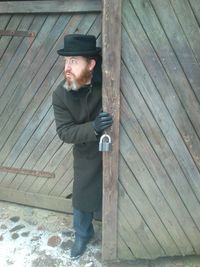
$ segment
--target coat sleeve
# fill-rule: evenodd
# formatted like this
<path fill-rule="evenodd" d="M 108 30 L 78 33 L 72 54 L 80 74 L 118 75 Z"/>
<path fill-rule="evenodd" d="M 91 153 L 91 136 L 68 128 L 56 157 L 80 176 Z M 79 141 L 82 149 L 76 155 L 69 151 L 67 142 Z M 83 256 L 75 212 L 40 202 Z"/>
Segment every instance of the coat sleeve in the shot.
<path fill-rule="evenodd" d="M 75 122 L 70 112 L 55 92 L 53 93 L 52 102 L 53 106 L 56 125 L 56 130 L 59 137 L 63 142 L 75 144 L 84 143 L 95 141 L 97 141 L 97 137 L 96 137 L 92 123 L 92 121 L 80 124 L 75 123 Z"/>

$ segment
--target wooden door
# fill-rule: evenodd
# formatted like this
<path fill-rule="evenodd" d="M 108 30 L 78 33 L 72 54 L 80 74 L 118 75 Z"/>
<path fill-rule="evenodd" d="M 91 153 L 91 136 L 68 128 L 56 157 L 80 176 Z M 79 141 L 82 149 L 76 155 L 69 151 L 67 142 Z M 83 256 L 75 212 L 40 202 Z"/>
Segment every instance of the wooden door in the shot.
<path fill-rule="evenodd" d="M 166 0 L 162 1 L 158 0 L 124 0 L 122 11 L 122 53 L 121 76 L 121 103 L 120 158 L 118 232 L 118 258 L 124 259 L 147 258 L 153 258 L 166 256 L 200 254 L 200 127 L 200 66 L 199 1 L 185 0 Z"/>
<path fill-rule="evenodd" d="M 97 37 L 100 44 L 101 24 L 101 8 L 98 1 L 76 1 L 76 5 L 71 1 L 60 2 L 52 1 L 47 6 L 45 1 L 37 2 L 37 6 L 33 1 L 23 3 L 19 2 L 0 3 L 0 101 L 0 199 L 28 205 L 62 211 L 71 212 L 71 199 L 73 176 L 73 163 L 72 146 L 61 142 L 56 134 L 52 105 L 52 93 L 63 78 L 63 58 L 58 56 L 56 51 L 63 46 L 63 39 L 66 34 L 75 33 L 93 34 Z"/>

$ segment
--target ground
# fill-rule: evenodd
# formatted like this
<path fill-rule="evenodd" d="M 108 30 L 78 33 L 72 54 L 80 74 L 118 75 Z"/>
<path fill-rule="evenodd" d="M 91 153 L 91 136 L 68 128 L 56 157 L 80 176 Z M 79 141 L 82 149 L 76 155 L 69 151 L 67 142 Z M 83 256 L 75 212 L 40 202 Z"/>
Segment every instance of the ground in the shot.
<path fill-rule="evenodd" d="M 79 260 L 73 261 L 69 257 L 70 247 L 74 239 L 74 235 L 72 227 L 72 215 L 40 209 L 0 201 L 0 267 L 84 267 L 200 267 L 200 257 L 193 257 L 171 258 L 159 259 L 152 261 L 117 262 L 103 264 L 101 261 L 101 223 L 96 221 L 94 223 L 95 230 L 96 234 L 89 245 L 85 253 Z"/>

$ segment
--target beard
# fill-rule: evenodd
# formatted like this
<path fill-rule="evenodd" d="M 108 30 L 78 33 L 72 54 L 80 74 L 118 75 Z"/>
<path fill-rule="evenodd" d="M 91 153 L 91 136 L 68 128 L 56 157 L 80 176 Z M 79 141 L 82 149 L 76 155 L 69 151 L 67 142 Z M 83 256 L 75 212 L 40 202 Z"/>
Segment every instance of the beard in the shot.
<path fill-rule="evenodd" d="M 89 69 L 85 69 L 79 74 L 81 75 L 77 76 L 74 74 L 70 72 L 64 72 L 65 80 L 64 88 L 68 91 L 72 90 L 75 91 L 79 90 L 79 89 L 87 84 L 91 81 L 92 75 L 91 71 L 87 70 Z M 70 75 L 70 77 L 67 76 Z"/>

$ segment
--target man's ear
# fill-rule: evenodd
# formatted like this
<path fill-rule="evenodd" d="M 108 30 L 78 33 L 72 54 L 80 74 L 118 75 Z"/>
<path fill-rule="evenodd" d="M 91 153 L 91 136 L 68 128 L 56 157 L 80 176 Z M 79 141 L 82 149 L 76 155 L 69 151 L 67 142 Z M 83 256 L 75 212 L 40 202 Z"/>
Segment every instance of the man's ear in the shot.
<path fill-rule="evenodd" d="M 91 59 L 89 65 L 89 69 L 91 72 L 94 68 L 96 64 L 96 60 L 95 59 Z"/>

